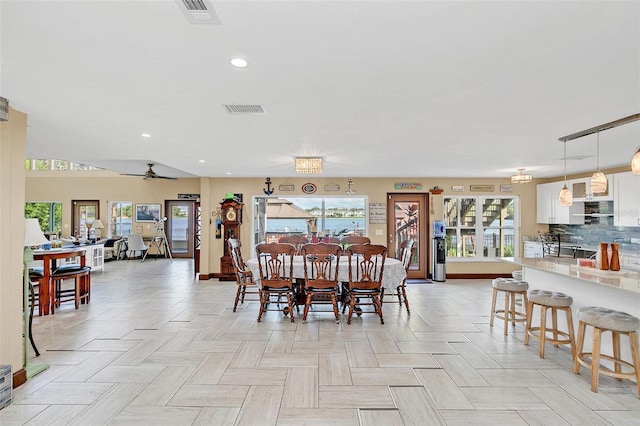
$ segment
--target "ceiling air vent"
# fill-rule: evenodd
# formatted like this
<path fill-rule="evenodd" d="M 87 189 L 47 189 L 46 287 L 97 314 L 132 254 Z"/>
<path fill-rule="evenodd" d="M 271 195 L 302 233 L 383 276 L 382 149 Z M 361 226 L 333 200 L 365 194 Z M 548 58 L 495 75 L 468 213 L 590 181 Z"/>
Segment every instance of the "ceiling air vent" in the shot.
<path fill-rule="evenodd" d="M 188 21 L 193 24 L 221 24 L 220 20 L 215 11 L 210 1 L 211 0 L 176 0 L 176 2 Z"/>
<path fill-rule="evenodd" d="M 236 115 L 249 115 L 262 114 L 266 114 L 263 108 L 259 105 L 223 105 L 225 109 L 229 114 Z"/>

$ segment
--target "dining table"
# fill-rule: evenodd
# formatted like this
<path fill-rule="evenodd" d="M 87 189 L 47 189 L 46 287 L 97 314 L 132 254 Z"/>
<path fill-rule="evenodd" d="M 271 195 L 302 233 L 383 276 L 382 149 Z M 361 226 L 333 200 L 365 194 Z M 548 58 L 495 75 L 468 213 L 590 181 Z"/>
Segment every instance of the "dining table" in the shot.
<path fill-rule="evenodd" d="M 406 277 L 406 271 L 401 261 L 394 258 L 386 258 L 385 260 L 382 281 L 382 286 L 386 292 L 394 292 Z M 304 258 L 300 254 L 293 257 L 293 278 L 298 279 L 304 279 Z M 348 258 L 345 256 L 340 258 L 338 274 L 338 282 L 349 282 L 349 265 Z M 260 276 L 258 262 L 258 258 L 250 258 L 245 262 L 247 266 L 251 271 L 257 286 L 260 286 Z"/>
<path fill-rule="evenodd" d="M 34 260 L 43 261 L 43 276 L 41 281 L 44 285 L 39 285 L 39 315 L 48 315 L 50 311 L 50 307 L 54 301 L 54 291 L 51 277 L 52 273 L 56 269 L 58 260 L 79 257 L 81 267 L 86 266 L 86 248 L 82 246 L 66 246 L 61 248 L 39 249 L 33 251 Z"/>

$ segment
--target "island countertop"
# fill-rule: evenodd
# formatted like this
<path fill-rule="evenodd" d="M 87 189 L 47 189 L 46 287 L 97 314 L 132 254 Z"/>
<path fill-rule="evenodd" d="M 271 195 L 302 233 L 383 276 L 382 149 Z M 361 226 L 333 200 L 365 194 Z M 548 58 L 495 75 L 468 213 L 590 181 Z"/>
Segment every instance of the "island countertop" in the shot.
<path fill-rule="evenodd" d="M 640 294 L 640 272 L 629 269 L 623 269 L 619 271 L 601 270 L 597 268 L 578 266 L 575 259 L 546 257 L 548 258 L 502 258 L 503 261 L 545 272 L 573 278 L 595 284 Z"/>

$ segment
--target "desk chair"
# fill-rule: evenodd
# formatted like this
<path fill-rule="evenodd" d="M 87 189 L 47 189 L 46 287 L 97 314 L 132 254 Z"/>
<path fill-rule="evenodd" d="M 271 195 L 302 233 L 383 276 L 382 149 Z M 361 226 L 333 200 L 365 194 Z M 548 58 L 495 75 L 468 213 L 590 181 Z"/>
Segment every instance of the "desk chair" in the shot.
<path fill-rule="evenodd" d="M 127 238 L 127 256 L 130 260 L 132 254 L 134 257 L 136 252 L 140 251 L 141 253 L 142 260 L 144 260 L 144 255 L 149 248 L 144 242 L 141 235 L 137 234 L 129 234 Z"/>

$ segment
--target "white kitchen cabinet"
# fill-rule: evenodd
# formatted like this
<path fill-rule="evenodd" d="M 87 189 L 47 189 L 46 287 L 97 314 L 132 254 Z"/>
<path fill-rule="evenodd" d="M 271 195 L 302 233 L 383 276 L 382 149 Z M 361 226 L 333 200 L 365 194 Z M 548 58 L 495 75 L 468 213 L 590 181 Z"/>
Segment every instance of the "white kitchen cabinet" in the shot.
<path fill-rule="evenodd" d="M 584 203 L 574 201 L 573 205 L 569 207 L 560 206 L 559 201 L 559 194 L 566 182 L 560 181 L 537 185 L 537 223 L 548 224 L 584 224 Z"/>
<path fill-rule="evenodd" d="M 529 258 L 540 258 L 544 257 L 543 249 L 541 241 L 524 241 L 524 256 L 522 257 Z"/>
<path fill-rule="evenodd" d="M 640 226 L 640 176 L 635 175 L 631 172 L 619 173 L 614 175 L 615 184 L 614 201 L 614 226 Z"/>
<path fill-rule="evenodd" d="M 591 178 L 589 177 L 573 179 L 569 182 L 569 187 L 572 191 L 574 201 L 610 201 L 614 199 L 614 194 L 615 182 L 614 175 L 606 174 L 607 182 L 607 190 L 603 193 L 592 193 L 590 183 Z"/>

